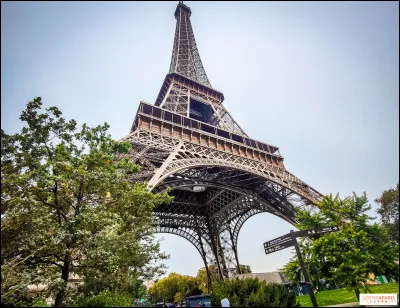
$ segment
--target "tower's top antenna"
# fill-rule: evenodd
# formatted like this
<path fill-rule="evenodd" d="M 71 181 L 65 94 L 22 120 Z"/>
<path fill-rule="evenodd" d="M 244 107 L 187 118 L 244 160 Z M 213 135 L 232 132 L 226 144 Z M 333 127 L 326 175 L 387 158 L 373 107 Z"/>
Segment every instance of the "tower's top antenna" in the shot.
<path fill-rule="evenodd" d="M 182 3 L 184 1 L 179 1 L 174 15 L 177 21 L 175 35 L 172 58 L 169 73 L 177 73 L 211 88 L 211 85 L 208 79 L 201 61 L 190 20 L 191 12 L 190 8 Z"/>

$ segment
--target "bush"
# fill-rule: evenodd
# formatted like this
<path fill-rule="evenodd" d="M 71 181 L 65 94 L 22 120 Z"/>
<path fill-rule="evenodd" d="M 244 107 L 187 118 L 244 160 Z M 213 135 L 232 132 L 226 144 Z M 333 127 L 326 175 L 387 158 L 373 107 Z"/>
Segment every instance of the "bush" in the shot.
<path fill-rule="evenodd" d="M 27 293 L 28 294 L 19 293 L 15 293 L 11 297 L 7 297 L 5 301 L 2 297 L 1 302 L 1 307 L 9 308 L 16 307 L 49 307 L 49 306 L 46 301 L 42 296 L 35 294 L 34 295 Z"/>
<path fill-rule="evenodd" d="M 257 278 L 237 279 L 226 280 L 214 283 L 213 286 L 213 291 L 211 295 L 212 307 L 221 307 L 221 300 L 226 297 L 229 300 L 232 307 L 292 307 L 296 306 L 296 300 L 294 292 L 289 293 L 284 286 L 276 283 L 271 284 L 267 284 L 263 281 L 261 283 Z"/>
<path fill-rule="evenodd" d="M 86 307 L 132 307 L 132 296 L 128 294 L 124 293 L 112 292 L 108 290 L 105 290 L 96 295 L 90 296 L 86 296 L 82 298 L 78 301 L 77 306 Z"/>
<path fill-rule="evenodd" d="M 32 307 L 49 307 L 49 306 L 46 301 L 43 297 L 39 297 L 35 299 L 32 305 Z"/>
<path fill-rule="evenodd" d="M 27 287 L 25 286 L 7 287 L 3 289 L 3 285 L 2 283 L 1 303 L 1 307 L 31 307 L 34 302 L 34 297 L 29 292 Z"/>

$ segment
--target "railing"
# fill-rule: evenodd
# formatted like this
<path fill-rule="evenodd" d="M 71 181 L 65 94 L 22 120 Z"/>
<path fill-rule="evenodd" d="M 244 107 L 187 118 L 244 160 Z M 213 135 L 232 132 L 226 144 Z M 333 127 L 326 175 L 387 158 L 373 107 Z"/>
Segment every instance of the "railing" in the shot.
<path fill-rule="evenodd" d="M 142 102 L 140 102 L 138 113 L 146 114 L 158 119 L 185 127 L 198 130 L 237 142 L 245 145 L 252 148 L 258 149 L 262 151 L 274 154 L 280 148 L 267 144 L 245 137 L 229 132 L 218 127 L 213 126 L 200 121 L 189 118 L 166 110 L 156 106 L 155 106 Z"/>

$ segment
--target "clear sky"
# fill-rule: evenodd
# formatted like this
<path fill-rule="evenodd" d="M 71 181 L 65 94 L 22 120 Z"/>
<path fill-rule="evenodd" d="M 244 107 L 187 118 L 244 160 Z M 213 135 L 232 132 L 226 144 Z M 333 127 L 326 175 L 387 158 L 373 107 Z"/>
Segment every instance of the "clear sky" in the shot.
<path fill-rule="evenodd" d="M 366 191 L 372 206 L 382 191 L 395 186 L 399 178 L 399 2 L 185 2 L 192 10 L 191 20 L 202 62 L 212 86 L 225 94 L 225 107 L 250 137 L 279 147 L 287 169 L 323 194 L 338 193 L 343 196 Z M 170 64 L 176 22 L 173 15 L 178 2 L 13 2 L 1 1 L 1 127 L 10 134 L 19 131 L 22 125 L 18 118 L 26 103 L 39 95 L 46 106 L 57 105 L 67 118 L 75 118 L 79 124 L 97 125 L 106 122 L 111 125 L 110 132 L 117 140 L 128 134 L 140 101 L 154 103 Z M 240 263 L 249 264 L 254 272 L 274 271 L 286 263 L 291 255 L 291 248 L 266 256 L 261 243 L 293 230 L 291 225 L 269 214 L 257 214 L 245 223 L 239 236 L 238 249 Z M 175 235 L 160 234 L 157 238 L 165 238 L 160 247 L 171 255 L 168 272 L 194 275 L 203 264 L 198 252 L 189 242 Z"/>

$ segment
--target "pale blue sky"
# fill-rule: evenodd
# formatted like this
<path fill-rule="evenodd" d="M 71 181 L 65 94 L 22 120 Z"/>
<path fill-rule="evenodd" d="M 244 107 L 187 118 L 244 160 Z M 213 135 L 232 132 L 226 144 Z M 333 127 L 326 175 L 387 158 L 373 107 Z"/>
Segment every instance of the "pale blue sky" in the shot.
<path fill-rule="evenodd" d="M 399 2 L 185 2 L 192 10 L 192 24 L 201 58 L 211 84 L 225 95 L 225 107 L 250 137 L 279 147 L 288 170 L 324 194 L 338 193 L 342 196 L 366 191 L 371 203 L 384 190 L 395 186 L 399 178 Z M 1 1 L 1 126 L 7 133 L 16 133 L 22 126 L 18 118 L 26 103 L 39 95 L 46 106 L 57 105 L 67 118 L 75 118 L 80 125 L 85 122 L 92 126 L 107 122 L 111 125 L 110 132 L 114 138 L 119 139 L 128 134 L 140 100 L 154 103 L 170 64 L 176 22 L 173 15 L 178 1 L 158 2 L 13 2 Z M 245 223 L 239 236 L 238 250 L 241 263 L 250 265 L 254 272 L 273 271 L 285 264 L 291 255 L 290 248 L 267 256 L 263 252 L 263 242 L 286 233 L 294 227 L 270 214 L 258 214 Z M 168 271 L 194 275 L 203 264 L 197 250 L 185 240 L 176 235 L 163 235 L 162 249 L 171 255 Z"/>

